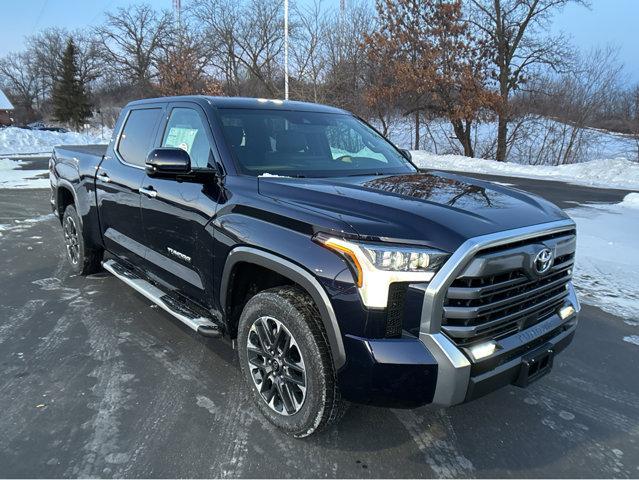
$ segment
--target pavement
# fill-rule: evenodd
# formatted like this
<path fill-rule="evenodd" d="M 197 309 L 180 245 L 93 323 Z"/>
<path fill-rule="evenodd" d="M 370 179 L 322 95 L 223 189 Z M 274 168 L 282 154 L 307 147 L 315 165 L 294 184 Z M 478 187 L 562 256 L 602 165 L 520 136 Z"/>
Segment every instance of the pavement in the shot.
<path fill-rule="evenodd" d="M 510 386 L 473 402 L 447 409 L 424 407 L 413 410 L 393 410 L 352 405 L 338 426 L 303 441 L 287 437 L 269 425 L 250 402 L 239 370 L 236 353 L 228 342 L 197 336 L 115 278 L 104 273 L 82 278 L 72 275 L 65 259 L 59 222 L 50 214 L 47 190 L 0 190 L 0 477 L 483 477 L 639 477 L 639 376 L 636 369 L 639 347 L 622 339 L 639 333 L 639 322 L 621 319 L 585 304 L 574 343 L 555 359 L 554 371 L 525 390 Z M 569 186 L 561 183 L 499 177 L 498 181 L 529 189 L 567 207 L 574 201 L 617 202 L 628 192 Z"/>

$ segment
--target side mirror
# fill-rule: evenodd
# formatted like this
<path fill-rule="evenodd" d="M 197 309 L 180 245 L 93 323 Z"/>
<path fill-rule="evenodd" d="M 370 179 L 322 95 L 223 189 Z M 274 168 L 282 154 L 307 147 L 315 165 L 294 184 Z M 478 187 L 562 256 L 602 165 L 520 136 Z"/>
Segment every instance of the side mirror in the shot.
<path fill-rule="evenodd" d="M 412 161 L 412 156 L 409 150 L 405 149 L 400 149 L 401 154 L 407 159 L 410 161 Z"/>
<path fill-rule="evenodd" d="M 148 155 L 146 161 L 146 171 L 149 176 L 174 176 L 191 172 L 191 162 L 189 154 L 184 150 L 180 148 L 164 147 L 152 150 Z"/>

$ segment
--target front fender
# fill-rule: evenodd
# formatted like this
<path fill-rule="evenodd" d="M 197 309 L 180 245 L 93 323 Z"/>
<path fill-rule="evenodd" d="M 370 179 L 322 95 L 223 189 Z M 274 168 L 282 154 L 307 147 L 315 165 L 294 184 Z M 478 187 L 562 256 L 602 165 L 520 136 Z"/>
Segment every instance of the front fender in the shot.
<path fill-rule="evenodd" d="M 220 293 L 220 299 L 222 311 L 226 311 L 226 303 L 230 278 L 234 267 L 241 262 L 251 263 L 274 271 L 288 278 L 303 288 L 313 299 L 320 313 L 322 322 L 326 331 L 333 358 L 335 368 L 339 369 L 344 365 L 346 358 L 342 334 L 331 302 L 325 290 L 311 273 L 302 267 L 284 258 L 254 247 L 238 246 L 229 253 L 223 270 Z"/>

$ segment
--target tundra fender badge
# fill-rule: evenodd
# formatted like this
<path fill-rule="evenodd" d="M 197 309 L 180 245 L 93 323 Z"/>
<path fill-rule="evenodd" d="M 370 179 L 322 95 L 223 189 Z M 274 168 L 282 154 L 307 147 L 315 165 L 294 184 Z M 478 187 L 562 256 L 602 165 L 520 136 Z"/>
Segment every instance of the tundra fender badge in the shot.
<path fill-rule="evenodd" d="M 191 263 L 191 257 L 188 256 L 170 247 L 167 247 L 167 251 L 173 256 L 178 258 L 186 262 Z"/>

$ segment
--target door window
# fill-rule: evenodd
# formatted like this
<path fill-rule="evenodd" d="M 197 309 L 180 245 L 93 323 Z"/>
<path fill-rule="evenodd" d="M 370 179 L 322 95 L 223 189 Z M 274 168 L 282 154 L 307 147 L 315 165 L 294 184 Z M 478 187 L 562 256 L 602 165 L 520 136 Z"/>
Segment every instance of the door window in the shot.
<path fill-rule="evenodd" d="M 206 132 L 206 128 L 198 112 L 189 108 L 174 108 L 172 112 L 163 137 L 162 146 L 180 148 L 186 151 L 190 155 L 192 168 L 205 168 L 209 167 L 209 159 L 211 152 L 211 147 Z"/>
<path fill-rule="evenodd" d="M 138 166 L 144 167 L 153 139 L 153 133 L 162 112 L 158 107 L 153 109 L 139 109 L 131 111 L 127 119 L 118 143 L 117 152 L 125 162 Z"/>

